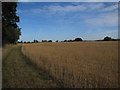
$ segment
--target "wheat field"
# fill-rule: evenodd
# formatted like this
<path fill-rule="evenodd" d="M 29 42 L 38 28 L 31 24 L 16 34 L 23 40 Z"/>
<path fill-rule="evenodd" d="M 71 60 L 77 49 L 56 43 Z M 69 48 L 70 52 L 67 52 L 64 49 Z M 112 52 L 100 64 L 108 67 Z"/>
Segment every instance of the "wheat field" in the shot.
<path fill-rule="evenodd" d="M 72 42 L 46 43 L 26 44 L 23 45 L 22 50 L 23 54 L 27 57 L 38 67 L 44 70 L 53 77 L 55 81 L 57 81 L 62 87 L 69 88 L 114 88 L 118 87 L 118 63 L 118 42 L 114 42 L 111 41 L 107 42 Z"/>

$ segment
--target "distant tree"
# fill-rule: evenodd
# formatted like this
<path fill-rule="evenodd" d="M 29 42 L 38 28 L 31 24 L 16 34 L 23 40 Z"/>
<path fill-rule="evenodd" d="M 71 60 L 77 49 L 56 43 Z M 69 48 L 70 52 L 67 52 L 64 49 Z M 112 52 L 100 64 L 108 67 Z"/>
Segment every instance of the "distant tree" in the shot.
<path fill-rule="evenodd" d="M 11 44 L 17 43 L 17 39 L 18 40 L 20 35 L 21 35 L 20 29 L 17 24 L 17 22 L 19 22 L 20 21 L 18 16 L 16 14 L 17 2 L 2 2 L 2 43 L 3 45 L 9 43 L 13 43 Z"/>
<path fill-rule="evenodd" d="M 58 42 L 58 41 L 59 40 L 55 41 Z"/>
<path fill-rule="evenodd" d="M 64 40 L 64 42 L 67 42 L 67 40 Z"/>
<path fill-rule="evenodd" d="M 31 43 L 29 40 L 27 43 Z"/>
<path fill-rule="evenodd" d="M 40 41 L 36 40 L 36 44 L 37 43 Z"/>
<path fill-rule="evenodd" d="M 26 41 L 23 42 L 26 43 Z"/>
<path fill-rule="evenodd" d="M 47 41 L 50 42 L 52 42 L 52 40 Z"/>
<path fill-rule="evenodd" d="M 112 41 L 112 38 L 107 36 L 106 36 L 103 41 Z"/>
<path fill-rule="evenodd" d="M 84 41 L 80 38 L 75 38 L 74 42 L 75 41 Z"/>
<path fill-rule="evenodd" d="M 37 40 L 34 40 L 34 44 L 36 41 Z"/>
<path fill-rule="evenodd" d="M 38 43 L 38 40 L 34 40 L 34 43 Z"/>
<path fill-rule="evenodd" d="M 68 40 L 68 42 L 73 42 L 73 40 Z"/>

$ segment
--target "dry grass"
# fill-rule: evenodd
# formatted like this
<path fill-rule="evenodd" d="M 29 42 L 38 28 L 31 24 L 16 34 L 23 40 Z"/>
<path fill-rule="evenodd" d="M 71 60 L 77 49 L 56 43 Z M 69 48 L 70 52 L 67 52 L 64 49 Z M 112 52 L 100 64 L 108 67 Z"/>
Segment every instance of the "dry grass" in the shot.
<path fill-rule="evenodd" d="M 2 48 L 0 46 L 0 64 L 2 64 Z M 1 68 L 1 67 L 0 66 L 0 68 Z"/>
<path fill-rule="evenodd" d="M 31 44 L 24 44 L 22 48 L 22 50 L 23 54 L 30 58 L 30 60 L 34 63 L 39 67 L 43 69 L 47 72 L 54 77 L 54 79 L 58 82 L 64 87 L 83 88 L 101 88 L 106 87 L 110 88 L 117 87 L 118 85 L 117 81 L 118 77 L 117 71 L 118 65 L 118 42 L 73 42 L 69 43 L 51 43 Z"/>
<path fill-rule="evenodd" d="M 2 88 L 2 47 L 0 47 L 0 88 Z"/>
<path fill-rule="evenodd" d="M 8 45 L 3 48 L 3 52 L 2 67 L 2 86 L 3 90 L 5 88 L 48 88 L 53 87 L 51 88 L 56 88 L 57 86 L 48 75 L 47 75 L 42 71 L 35 67 L 33 63 L 31 63 L 29 59 L 24 56 L 21 51 L 21 47 L 23 46 L 17 45 Z"/>
<path fill-rule="evenodd" d="M 4 60 L 10 52 L 11 50 L 15 45 L 8 44 L 10 45 L 7 45 L 2 48 L 1 47 L 2 53 L 2 60 Z"/>

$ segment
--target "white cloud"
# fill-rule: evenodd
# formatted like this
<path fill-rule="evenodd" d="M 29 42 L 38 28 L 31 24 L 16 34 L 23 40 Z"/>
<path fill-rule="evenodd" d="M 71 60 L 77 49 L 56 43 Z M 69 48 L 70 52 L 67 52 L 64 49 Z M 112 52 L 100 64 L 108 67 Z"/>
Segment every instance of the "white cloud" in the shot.
<path fill-rule="evenodd" d="M 53 18 L 53 15 L 66 15 L 66 14 L 68 15 L 70 13 L 78 12 L 78 15 L 76 15 L 76 14 L 71 17 L 73 19 L 67 20 L 70 19 L 69 18 L 62 20 L 59 21 L 63 21 L 65 22 L 66 20 L 67 24 L 69 20 L 69 22 L 74 22 L 77 18 L 79 21 L 82 17 L 82 19 L 85 24 L 85 25 L 100 26 L 117 26 L 118 24 L 118 16 L 117 12 L 112 12 L 115 10 L 117 10 L 118 6 L 118 4 L 113 5 L 105 7 L 105 4 L 103 3 L 91 3 L 85 4 L 87 3 L 82 4 L 78 3 L 76 5 L 72 5 L 62 6 L 58 5 L 50 6 L 45 6 L 41 8 L 37 8 L 26 10 L 19 10 L 16 12 L 21 13 L 26 13 L 32 15 L 30 14 L 34 14 L 39 15 L 40 14 L 44 16 L 48 16 L 45 18 L 52 16 Z M 94 14 L 91 12 L 97 12 L 100 14 Z M 89 12 L 89 15 L 84 14 L 82 13 L 87 13 L 85 12 Z M 74 21 L 71 21 L 72 20 Z"/>
<path fill-rule="evenodd" d="M 71 12 L 82 11 L 86 10 L 86 7 L 82 6 L 83 5 L 79 5 L 77 6 L 63 6 L 65 7 L 61 6 L 52 6 L 48 7 L 49 12 L 50 11 L 57 12 Z"/>
<path fill-rule="evenodd" d="M 116 29 L 104 29 L 106 30 L 98 29 L 100 30 L 97 29 L 95 30 L 90 30 L 90 32 L 86 32 L 86 37 L 85 35 L 86 38 L 84 39 L 89 39 L 93 40 L 100 39 L 104 39 L 105 36 L 110 36 L 112 38 L 117 39 L 118 37 L 118 30 Z"/>
<path fill-rule="evenodd" d="M 88 19 L 85 20 L 85 22 L 87 25 L 98 26 L 118 26 L 118 14 L 116 13 L 103 13 L 105 14 L 101 14 L 93 18 L 92 17 Z"/>
<path fill-rule="evenodd" d="M 108 30 L 104 32 L 108 34 L 113 34 L 114 33 L 118 34 L 118 30 Z"/>
<path fill-rule="evenodd" d="M 84 5 L 89 9 L 87 10 L 93 10 L 100 9 L 104 7 L 104 4 L 102 3 L 93 3 L 91 4 Z"/>
<path fill-rule="evenodd" d="M 118 8 L 118 4 L 106 7 L 105 7 L 104 3 L 86 3 L 82 4 L 78 3 L 76 5 L 72 5 L 62 6 L 58 5 L 52 6 L 45 6 L 41 8 L 42 7 L 38 8 L 37 8 L 26 10 L 21 11 L 23 12 L 38 13 L 42 13 L 40 12 L 44 13 L 47 12 L 45 13 L 57 14 L 55 13 L 59 13 L 63 14 L 61 13 L 65 14 L 71 12 L 80 12 L 84 11 L 85 12 L 89 11 L 96 10 L 96 12 L 106 12 L 116 10 Z M 29 0 L 24 0 L 27 1 Z"/>
<path fill-rule="evenodd" d="M 63 11 L 66 12 L 71 12 L 82 11 L 86 11 L 84 10 L 89 11 L 103 8 L 104 6 L 104 4 L 102 3 L 91 3 L 79 4 L 81 3 L 77 4 L 73 3 L 76 5 L 74 6 L 75 5 L 65 6 L 50 6 L 47 8 L 51 11 L 60 12 L 58 11 L 63 12 Z"/>
<path fill-rule="evenodd" d="M 118 9 L 118 4 L 117 4 L 110 6 L 103 9 L 101 11 L 105 12 L 108 11 L 112 11 L 116 9 Z"/>
<path fill-rule="evenodd" d="M 59 13 L 59 15 L 63 15 L 71 12 L 76 12 L 85 11 L 87 8 L 84 6 L 81 5 L 75 6 L 70 5 L 72 6 L 62 6 L 58 5 L 56 6 L 45 6 L 42 8 L 37 8 L 26 10 L 19 10 L 16 12 L 21 13 L 27 13 L 36 14 L 40 13 L 49 14 L 54 14 Z"/>

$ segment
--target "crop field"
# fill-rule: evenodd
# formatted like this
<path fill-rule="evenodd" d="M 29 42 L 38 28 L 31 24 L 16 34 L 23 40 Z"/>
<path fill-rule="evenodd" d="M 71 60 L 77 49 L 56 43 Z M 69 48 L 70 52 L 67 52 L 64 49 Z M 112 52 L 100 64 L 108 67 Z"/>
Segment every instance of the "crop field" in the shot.
<path fill-rule="evenodd" d="M 53 43 L 45 43 L 27 44 L 23 44 L 22 49 L 22 53 L 31 60 L 31 62 L 35 64 L 38 68 L 40 68 L 45 71 L 54 78 L 54 80 L 58 82 L 62 87 L 69 88 L 101 88 L 105 87 L 110 88 L 118 87 L 118 46 L 118 42 L 114 42 L 110 41 L 111 42 L 73 42 Z"/>

